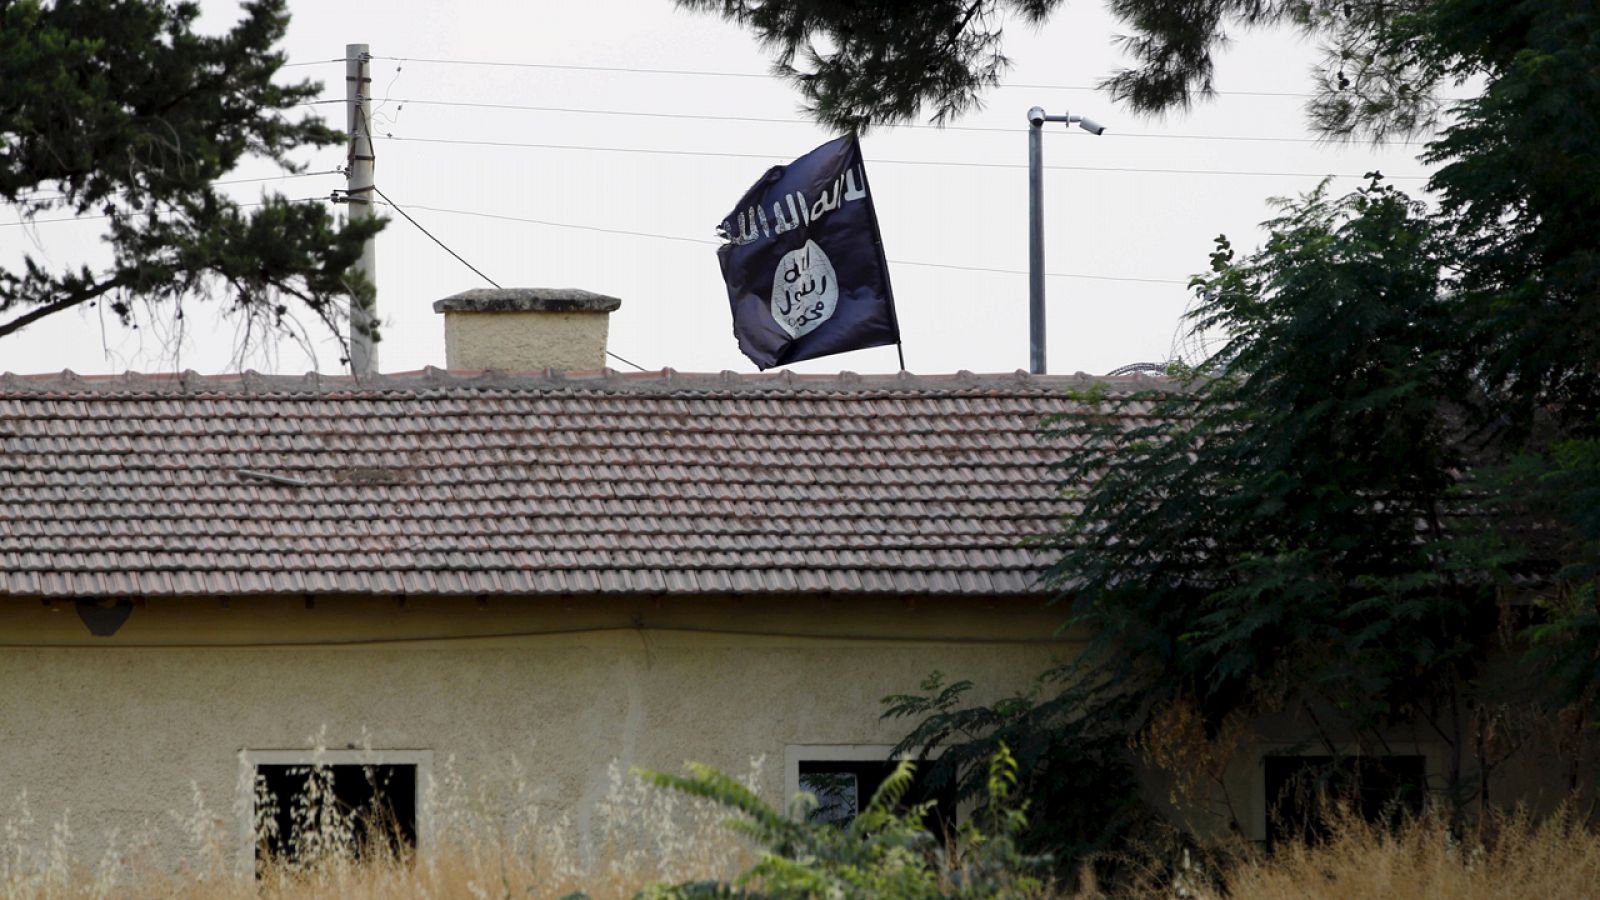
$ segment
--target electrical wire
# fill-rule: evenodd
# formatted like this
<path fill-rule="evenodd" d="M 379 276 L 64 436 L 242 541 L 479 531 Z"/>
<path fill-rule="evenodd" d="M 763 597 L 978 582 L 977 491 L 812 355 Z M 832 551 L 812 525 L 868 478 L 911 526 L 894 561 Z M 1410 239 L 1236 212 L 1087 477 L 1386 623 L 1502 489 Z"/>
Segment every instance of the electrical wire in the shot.
<path fill-rule="evenodd" d="M 371 59 L 444 65 L 520 68 L 566 71 L 583 71 L 653 75 L 778 80 L 781 76 L 763 73 L 571 64 L 386 56 L 372 56 Z M 1101 91 L 1100 87 L 1092 85 L 1064 85 L 1025 83 L 1003 83 L 995 86 L 1002 89 L 1054 90 L 1088 92 Z M 1298 92 L 1264 91 L 1245 90 L 1225 91 L 1212 91 L 1218 96 L 1243 96 L 1289 98 L 1310 98 L 1318 95 Z M 1199 90 L 1188 93 L 1204 93 Z"/>
<path fill-rule="evenodd" d="M 400 142 L 607 153 L 623 153 L 667 156 L 754 159 L 776 164 L 784 163 L 789 157 L 779 155 L 714 151 L 694 151 L 630 147 L 614 147 L 446 138 L 412 137 L 378 133 L 375 138 Z M 1251 177 L 1340 178 L 1364 179 L 1369 176 L 1344 173 L 1283 172 L 1249 170 L 1224 170 L 1072 165 L 1044 165 L 1043 169 L 1129 174 L 1165 174 Z M 1027 169 L 1026 163 L 990 163 L 986 162 L 889 159 L 875 159 L 872 164 L 998 169 Z M 1385 175 L 1385 179 L 1427 181 L 1431 175 Z"/>
<path fill-rule="evenodd" d="M 816 123 L 804 119 L 731 115 L 696 114 L 493 103 L 409 98 L 392 100 L 398 104 L 523 111 L 643 118 L 767 124 L 812 125 Z M 1125 132 L 1112 129 L 1101 137 L 1112 138 L 1291 143 L 1331 146 L 1325 139 L 1270 136 L 1163 134 L 1144 132 Z M 919 123 L 903 123 L 891 128 L 956 132 L 1022 134 L 1027 127 L 1020 123 L 1016 126 L 938 125 Z M 1397 146 L 1420 146 L 1427 141 L 1407 140 L 1389 142 Z M 343 101 L 312 101 L 318 103 Z"/>
<path fill-rule="evenodd" d="M 20 227 L 41 224 L 49 224 L 111 219 L 114 215 L 104 214 L 85 215 L 47 219 L 26 220 L 15 222 L 0 222 L 0 228 L 7 227 Z M 298 203 L 319 201 L 326 202 L 331 199 L 326 196 L 293 199 L 289 202 Z M 266 205 L 267 201 L 258 201 L 235 204 L 241 208 L 252 208 Z"/>
<path fill-rule="evenodd" d="M 373 189 L 384 201 L 426 236 L 472 271 L 496 288 L 501 288 L 502 286 L 460 255 L 418 222 L 403 208 L 396 203 L 374 184 Z"/>
<path fill-rule="evenodd" d="M 783 76 L 765 73 L 574 64 L 545 63 L 372 55 L 368 59 L 443 65 L 635 74 L 661 76 L 715 77 L 740 79 L 781 80 Z M 1085 92 L 1101 92 L 1102 87 L 1094 85 L 1068 85 L 1035 83 L 1007 82 L 993 86 L 998 89 L 1017 89 Z M 1302 99 L 1315 98 L 1317 94 L 1302 92 L 1250 90 L 1211 90 L 1210 95 Z M 346 62 L 342 57 L 334 59 L 287 63 L 284 67 Z M 1204 94 L 1208 92 L 1190 89 L 1189 94 Z"/>
<path fill-rule="evenodd" d="M 721 243 L 717 240 L 578 224 L 408 203 L 409 208 L 444 214 L 468 216 L 574 230 L 714 246 Z M 499 284 L 446 245 L 379 189 L 374 187 L 381 198 L 428 237 L 490 284 L 498 288 Z M 893 259 L 891 263 L 908 266 L 996 274 L 1021 275 L 1030 274 L 1024 270 Z M 1188 280 L 1048 272 L 1047 277 L 1119 282 L 1188 285 Z M 220 185 L 335 174 L 344 174 L 340 169 L 325 171 L 215 182 Z M 21 222 L 0 223 L 0 227 L 57 223 L 111 218 L 105 215 L 88 215 Z M 641 371 L 651 371 L 616 354 L 610 354 L 620 361 Z M 325 196 L 307 200 L 328 200 Z M 261 204 L 253 203 L 240 206 L 256 206 Z"/>
<path fill-rule="evenodd" d="M 367 59 L 445 65 L 517 68 L 568 71 L 583 71 L 632 74 L 750 79 L 781 80 L 783 76 L 765 73 L 571 64 L 369 55 Z M 1321 95 L 1315 93 L 1259 90 L 1191 90 L 1185 93 L 1223 97 L 1238 96 L 1268 98 L 1310 99 Z M 1101 92 L 1105 89 L 1097 85 L 1068 85 L 1037 83 L 1008 82 L 995 85 L 996 89 L 1012 89 L 1093 92 Z M 283 67 L 302 66 L 343 62 L 349 62 L 347 58 L 286 63 Z M 1448 102 L 1456 102 L 1467 98 L 1442 98 Z"/>
<path fill-rule="evenodd" d="M 501 285 L 448 246 L 384 193 L 374 182 L 371 188 L 384 203 L 394 209 L 410 223 L 440 247 L 494 287 L 501 290 Z M 370 118 L 365 102 L 357 102 L 357 109 L 362 113 L 362 124 L 367 134 L 369 151 L 375 156 L 371 141 L 373 135 Z M 643 367 L 607 349 L 604 354 L 635 368 L 640 371 L 646 371 Z M 356 145 L 352 140 L 350 152 L 354 153 Z M 358 100 L 370 100 L 370 98 L 358 98 Z"/>
<path fill-rule="evenodd" d="M 343 175 L 343 170 L 326 170 L 328 171 L 296 173 L 268 176 L 223 180 L 208 182 L 212 186 L 223 186 L 250 183 L 255 183 L 280 180 L 328 175 Z M 30 201 L 40 199 L 47 200 L 55 200 L 67 196 L 64 192 L 56 191 L 33 194 L 22 199 Z M 64 219 L 42 221 L 70 221 Z"/>
<path fill-rule="evenodd" d="M 1179 285 L 1186 286 L 1190 284 L 1190 280 L 1123 276 L 1113 276 L 1079 273 L 1063 273 L 1045 272 L 1046 277 L 1119 282 Z M 889 262 L 902 265 L 984 273 L 1016 275 L 1030 275 L 1026 270 L 975 266 L 890 259 Z"/>
<path fill-rule="evenodd" d="M 282 175 L 224 180 L 211 182 L 211 186 L 222 186 L 238 184 L 252 183 L 308 177 L 331 175 L 344 175 L 343 170 L 335 169 L 315 172 L 291 173 Z"/>
<path fill-rule="evenodd" d="M 544 226 L 619 235 L 648 238 L 705 245 L 719 245 L 719 241 L 706 238 L 699 238 L 568 223 L 483 212 L 436 207 L 413 204 L 411 208 L 444 214 L 459 215 L 532 224 Z"/>
<path fill-rule="evenodd" d="M 551 227 L 713 246 L 722 244 L 718 240 L 559 222 L 475 211 L 411 204 L 409 208 L 444 214 L 448 214 L 515 222 Z M 909 266 L 1012 275 L 1029 275 L 1026 270 L 972 266 L 894 259 L 889 259 L 890 263 Z M 1183 285 L 1189 284 L 1188 280 L 1048 272 L 1047 277 L 1123 282 Z"/>
<path fill-rule="evenodd" d="M 641 372 L 656 371 L 650 370 L 615 353 L 607 349 L 605 352 L 607 356 L 622 362 Z"/>
<path fill-rule="evenodd" d="M 661 69 L 638 67 L 524 62 L 388 56 L 373 56 L 372 59 L 442 65 L 538 69 L 564 71 L 579 71 L 702 77 L 719 77 L 743 79 L 774 80 L 775 76 L 765 73 L 675 69 Z"/>
<path fill-rule="evenodd" d="M 440 247 L 495 288 L 502 288 L 501 284 L 491 278 L 447 245 L 419 222 L 374 184 L 373 189 L 386 204 L 395 210 L 409 222 Z M 650 371 L 641 366 L 607 349 L 605 354 L 640 371 Z M 427 207 L 415 206 L 419 209 L 430 209 Z"/>

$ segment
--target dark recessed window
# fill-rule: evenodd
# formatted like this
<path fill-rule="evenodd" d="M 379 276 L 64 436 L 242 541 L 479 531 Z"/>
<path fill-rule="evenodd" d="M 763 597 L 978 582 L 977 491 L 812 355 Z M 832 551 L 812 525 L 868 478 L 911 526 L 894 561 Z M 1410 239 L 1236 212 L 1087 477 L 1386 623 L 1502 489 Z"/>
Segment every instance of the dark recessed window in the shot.
<path fill-rule="evenodd" d="M 1426 790 L 1426 760 L 1421 755 L 1349 757 L 1315 756 L 1269 756 L 1264 758 L 1267 813 L 1267 840 L 1269 848 L 1279 841 L 1297 840 L 1315 843 L 1327 837 L 1333 804 L 1343 804 L 1364 821 L 1394 827 L 1403 816 L 1421 813 Z"/>
<path fill-rule="evenodd" d="M 305 835 L 309 823 L 340 822 L 343 833 L 329 836 L 359 858 L 378 845 L 398 856 L 416 847 L 417 766 L 413 764 L 339 764 L 322 766 L 314 778 L 311 766 L 304 764 L 257 764 L 256 769 L 258 821 L 274 823 L 257 841 L 256 856 L 259 864 L 267 853 L 276 858 L 297 860 L 315 840 Z M 332 802 L 332 811 L 321 805 Z"/>
<path fill-rule="evenodd" d="M 877 790 L 896 767 L 897 762 L 862 760 L 803 760 L 798 763 L 799 789 L 816 797 L 818 804 L 807 816 L 810 821 L 845 825 L 855 818 L 870 802 Z M 931 790 L 920 772 L 902 799 L 898 810 L 903 812 L 912 805 L 933 801 L 935 805 L 925 820 L 926 827 L 937 836 L 952 832 L 956 822 L 956 806 L 953 786 L 948 784 L 937 790 Z M 926 769 L 926 762 L 918 768 Z"/>

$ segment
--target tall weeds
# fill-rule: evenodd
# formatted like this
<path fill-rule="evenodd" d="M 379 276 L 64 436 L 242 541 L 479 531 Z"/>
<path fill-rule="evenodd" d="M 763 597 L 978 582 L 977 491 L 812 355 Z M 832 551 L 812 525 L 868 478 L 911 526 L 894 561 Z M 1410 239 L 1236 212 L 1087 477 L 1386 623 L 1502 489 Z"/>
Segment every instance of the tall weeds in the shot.
<path fill-rule="evenodd" d="M 27 794 L 20 796 L 0 830 L 0 897 L 44 900 L 123 897 L 229 898 L 334 897 L 360 900 L 406 896 L 440 898 L 559 897 L 578 892 L 595 898 L 628 897 L 652 882 L 729 878 L 754 859 L 749 850 L 720 823 L 725 816 L 710 803 L 655 789 L 612 762 L 606 791 L 594 806 L 589 828 L 579 828 L 567 813 L 550 814 L 521 764 L 514 758 L 500 775 L 469 784 L 447 758 L 419 792 L 428 813 L 428 842 L 420 853 L 401 843 L 379 822 L 356 828 L 356 813 L 333 802 L 333 779 L 327 766 L 307 765 L 307 791 L 292 798 L 270 797 L 259 779 L 251 787 L 255 800 L 254 837 L 260 849 L 283 837 L 294 852 L 251 861 L 238 825 L 250 811 L 234 808 L 231 818 L 210 807 L 197 787 L 188 808 L 147 824 L 137 835 L 106 834 L 105 851 L 91 861 L 76 856 L 70 815 L 46 824 L 34 817 Z M 289 805 L 291 834 L 278 836 L 271 809 L 280 802 Z M 155 850 L 173 835 L 181 838 L 181 858 Z M 753 786 L 760 778 L 759 758 L 742 781 Z"/>
<path fill-rule="evenodd" d="M 432 811 L 428 844 L 420 854 L 374 839 L 358 845 L 347 811 L 323 811 L 309 804 L 294 818 L 302 854 L 270 861 L 255 872 L 241 851 L 238 809 L 222 815 L 195 789 L 190 806 L 131 834 L 108 834 L 104 852 L 89 860 L 76 855 L 78 825 L 69 817 L 45 823 L 34 815 L 24 794 L 0 820 L 0 897 L 11 898 L 353 898 L 429 897 L 441 900 L 563 896 L 579 892 L 594 898 L 630 897 L 653 884 L 730 883 L 760 864 L 763 852 L 727 827 L 727 811 L 700 797 L 658 788 L 614 765 L 587 828 L 579 828 L 566 813 L 551 814 L 523 767 L 514 760 L 499 777 L 469 784 L 449 759 L 437 765 L 423 801 Z M 1558 898 L 1600 896 L 1600 835 L 1577 814 L 1565 812 L 1537 822 L 1524 815 L 1488 816 L 1474 833 L 1459 837 L 1441 817 L 1423 816 L 1390 830 L 1336 815 L 1328 838 L 1315 846 L 1283 845 L 1272 855 L 1247 847 L 1216 855 L 1171 850 L 1131 861 L 1150 876 L 1122 896 L 1246 900 L 1275 898 L 1421 900 L 1425 898 Z M 982 891 L 983 896 L 1104 898 L 1120 895 L 1092 883 L 1056 887 L 1029 881 L 1030 865 L 1000 872 L 974 870 L 972 861 L 985 859 L 983 848 L 954 846 L 941 851 L 961 878 L 939 877 L 935 891 L 942 895 L 987 885 L 1018 888 Z M 759 878 L 742 885 L 752 896 L 799 897 Z M 187 849 L 180 860 L 155 849 L 176 834 Z M 760 760 L 741 782 L 751 788 L 758 783 Z"/>
<path fill-rule="evenodd" d="M 1347 815 L 1335 820 L 1329 839 L 1312 846 L 1293 844 L 1279 848 L 1271 857 L 1257 855 L 1234 863 L 1224 874 L 1225 896 L 1238 900 L 1305 898 L 1312 900 L 1422 900 L 1426 898 L 1488 900 L 1600 897 L 1600 836 L 1569 810 L 1537 822 L 1522 814 L 1485 817 L 1477 834 L 1458 839 L 1443 816 L 1423 817 L 1393 831 L 1372 827 Z"/>

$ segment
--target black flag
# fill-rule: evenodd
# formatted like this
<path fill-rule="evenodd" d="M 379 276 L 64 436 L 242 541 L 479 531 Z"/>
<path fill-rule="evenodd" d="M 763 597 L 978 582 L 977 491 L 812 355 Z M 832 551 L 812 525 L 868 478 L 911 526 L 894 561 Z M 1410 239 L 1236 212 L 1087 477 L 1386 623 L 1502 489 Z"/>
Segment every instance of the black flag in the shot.
<path fill-rule="evenodd" d="M 748 191 L 718 228 L 725 243 L 717 250 L 732 309 L 734 332 L 743 353 L 762 369 L 850 350 L 899 343 L 899 334 L 885 257 L 857 139 L 852 135 L 825 143 L 787 166 L 773 166 Z"/>

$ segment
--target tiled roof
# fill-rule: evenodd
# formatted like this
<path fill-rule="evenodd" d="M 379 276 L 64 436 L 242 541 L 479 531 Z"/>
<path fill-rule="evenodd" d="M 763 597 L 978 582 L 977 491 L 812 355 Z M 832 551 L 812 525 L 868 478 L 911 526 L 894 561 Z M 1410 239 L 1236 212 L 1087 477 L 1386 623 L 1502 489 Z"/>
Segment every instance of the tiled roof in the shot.
<path fill-rule="evenodd" d="M 1014 594 L 1034 591 L 1046 557 L 1023 541 L 1048 531 L 1063 508 L 1047 466 L 1070 448 L 1040 438 L 1040 420 L 1073 407 L 1066 391 L 1078 378 L 1043 376 L 855 376 L 616 374 L 519 376 L 429 371 L 373 378 L 241 376 L 0 376 L 0 596 L 178 596 L 279 593 L 476 594 L 807 592 L 923 594 Z"/>

